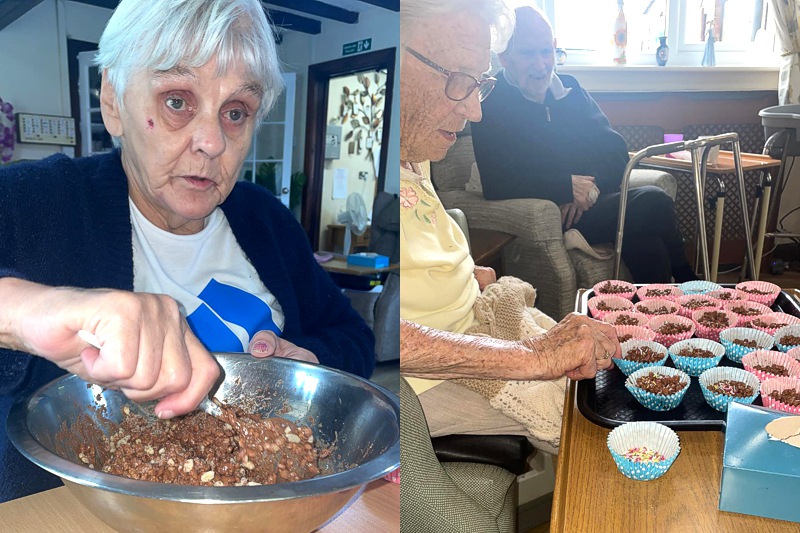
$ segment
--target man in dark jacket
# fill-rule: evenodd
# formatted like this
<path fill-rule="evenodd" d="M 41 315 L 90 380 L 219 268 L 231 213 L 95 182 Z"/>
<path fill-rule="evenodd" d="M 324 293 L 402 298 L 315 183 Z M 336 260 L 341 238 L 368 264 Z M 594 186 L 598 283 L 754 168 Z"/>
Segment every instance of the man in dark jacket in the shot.
<path fill-rule="evenodd" d="M 621 182 L 629 157 L 624 139 L 614 130 L 597 104 L 572 76 L 555 74 L 555 43 L 552 28 L 542 13 L 529 6 L 516 9 L 517 20 L 514 35 L 507 48 L 499 57 L 504 70 L 499 73 L 496 88 L 483 104 L 483 120 L 471 125 L 476 160 L 481 178 L 484 197 L 489 200 L 517 198 L 537 198 L 551 200 L 560 207 L 564 231 L 575 227 L 590 244 L 615 242 Z M 677 281 L 681 282 L 696 278 L 686 258 L 683 238 L 678 227 L 673 200 L 660 188 L 653 185 L 629 190 L 622 255 L 636 282 L 644 283 Z"/>

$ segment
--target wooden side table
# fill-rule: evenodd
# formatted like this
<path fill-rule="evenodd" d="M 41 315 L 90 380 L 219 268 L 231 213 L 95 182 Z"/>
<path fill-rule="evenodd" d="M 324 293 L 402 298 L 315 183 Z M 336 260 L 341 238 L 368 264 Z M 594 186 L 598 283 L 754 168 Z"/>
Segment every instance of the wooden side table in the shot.
<path fill-rule="evenodd" d="M 471 254 L 476 265 L 494 268 L 498 278 L 502 276 L 504 272 L 504 266 L 502 254 L 503 249 L 517 237 L 507 233 L 486 229 L 470 228 L 469 231 Z"/>
<path fill-rule="evenodd" d="M 344 224 L 328 224 L 327 229 L 326 250 L 333 253 L 343 253 L 344 240 L 345 232 L 348 230 Z M 369 243 L 371 226 L 368 225 L 365 232 L 359 236 L 353 234 L 351 244 L 352 248 L 351 253 L 361 251 L 365 251 L 368 247 Z"/>

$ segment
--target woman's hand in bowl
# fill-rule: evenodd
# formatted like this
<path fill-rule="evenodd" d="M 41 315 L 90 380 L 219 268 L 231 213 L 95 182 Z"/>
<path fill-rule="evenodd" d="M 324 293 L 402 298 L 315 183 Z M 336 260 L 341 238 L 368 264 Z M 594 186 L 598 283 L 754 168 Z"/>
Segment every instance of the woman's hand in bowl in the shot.
<path fill-rule="evenodd" d="M 249 350 L 252 355 L 256 357 L 267 357 L 274 356 L 303 361 L 318 364 L 320 360 L 311 352 L 279 337 L 274 332 L 267 330 L 262 330 L 253 335 L 249 346 Z"/>
<path fill-rule="evenodd" d="M 106 289 L 82 289 L 46 286 L 21 280 L 5 278 L 0 281 L 0 292 L 10 304 L 3 315 L 8 317 L 8 329 L 0 323 L 1 332 L 11 331 L 10 340 L 0 344 L 43 357 L 86 381 L 124 392 L 131 400 L 139 402 L 160 399 L 155 411 L 162 419 L 192 411 L 207 394 L 217 379 L 220 371 L 216 362 L 191 331 L 180 312 L 177 302 L 168 296 Z M 101 349 L 90 346 L 77 335 L 81 329 L 97 336 Z"/>

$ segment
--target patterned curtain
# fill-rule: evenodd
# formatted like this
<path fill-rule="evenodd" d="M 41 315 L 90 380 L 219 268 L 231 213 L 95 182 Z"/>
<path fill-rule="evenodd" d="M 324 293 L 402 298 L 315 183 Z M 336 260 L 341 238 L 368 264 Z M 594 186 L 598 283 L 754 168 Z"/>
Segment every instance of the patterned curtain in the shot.
<path fill-rule="evenodd" d="M 770 0 L 775 21 L 776 32 L 781 43 L 782 53 L 778 88 L 779 104 L 783 105 L 800 103 L 800 31 L 798 27 L 798 15 L 800 15 L 800 0 Z"/>

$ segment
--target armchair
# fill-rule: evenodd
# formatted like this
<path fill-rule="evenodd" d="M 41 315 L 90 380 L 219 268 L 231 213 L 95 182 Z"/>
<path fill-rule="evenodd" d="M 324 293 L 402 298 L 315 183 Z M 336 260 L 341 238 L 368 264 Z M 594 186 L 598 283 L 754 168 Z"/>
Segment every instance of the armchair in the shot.
<path fill-rule="evenodd" d="M 492 533 L 510 533 L 516 530 L 516 475 L 500 467 L 472 462 L 440 462 L 433 449 L 427 424 L 419 401 L 408 383 L 401 376 L 400 385 L 401 415 L 401 519 L 400 530 L 406 533 L 463 533 L 469 531 Z"/>
<path fill-rule="evenodd" d="M 432 181 L 445 208 L 458 208 L 463 211 L 471 227 L 500 231 L 514 235 L 516 239 L 503 250 L 506 273 L 529 282 L 537 289 L 537 307 L 558 321 L 573 310 L 577 287 L 589 287 L 602 280 L 611 278 L 613 271 L 613 259 L 599 260 L 575 249 L 567 250 L 561 228 L 561 214 L 554 202 L 538 199 L 515 199 L 495 201 L 484 200 L 481 192 L 467 190 L 474 158 L 471 134 L 468 127 L 462 132 L 444 160 L 431 164 Z M 646 170 L 635 170 L 631 176 L 631 187 L 650 184 L 660 186 L 674 198 L 677 186 L 673 176 L 665 172 Z M 621 277 L 631 279 L 627 269 L 623 266 Z"/>

